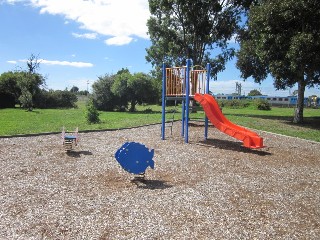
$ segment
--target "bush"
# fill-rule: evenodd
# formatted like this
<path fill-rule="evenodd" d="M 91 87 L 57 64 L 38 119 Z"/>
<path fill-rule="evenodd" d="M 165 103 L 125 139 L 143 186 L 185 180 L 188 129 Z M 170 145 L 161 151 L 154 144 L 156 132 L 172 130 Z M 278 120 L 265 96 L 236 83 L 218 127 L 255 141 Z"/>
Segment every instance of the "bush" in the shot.
<path fill-rule="evenodd" d="M 47 91 L 43 90 L 38 94 L 35 97 L 34 106 L 40 108 L 74 108 L 76 107 L 77 97 L 75 93 L 65 90 L 66 91 L 56 90 L 57 91 L 51 90 Z"/>
<path fill-rule="evenodd" d="M 116 109 L 122 109 L 122 105 L 126 106 L 126 102 L 124 103 L 120 101 L 119 97 L 115 96 L 115 95 L 111 90 L 111 88 L 114 82 L 114 75 L 106 75 L 98 78 L 98 80 L 92 85 L 93 93 L 92 93 L 94 104 L 97 109 L 101 111 L 113 111 Z"/>
<path fill-rule="evenodd" d="M 22 91 L 22 93 L 19 98 L 19 101 L 22 107 L 29 110 L 30 111 L 32 111 L 33 105 L 32 95 L 29 90 L 28 91 L 25 87 Z"/>
<path fill-rule="evenodd" d="M 99 123 L 100 121 L 99 117 L 99 113 L 96 107 L 95 107 L 92 99 L 91 98 L 88 102 L 88 103 L 86 107 L 86 111 L 85 116 L 88 123 L 91 124 Z"/>
<path fill-rule="evenodd" d="M 255 99 L 254 101 L 254 105 L 256 109 L 261 110 L 271 110 L 271 106 L 267 100 L 263 99 Z"/>
<path fill-rule="evenodd" d="M 15 96 L 9 93 L 3 92 L 0 91 L 0 108 L 14 108 L 15 106 Z"/>
<path fill-rule="evenodd" d="M 152 108 L 147 108 L 142 112 L 147 113 L 152 113 L 153 112 Z"/>
<path fill-rule="evenodd" d="M 248 101 L 246 100 L 235 99 L 231 100 L 218 100 L 218 105 L 219 103 L 220 108 L 224 107 L 238 109 L 245 108 L 249 106 L 250 105 Z"/>

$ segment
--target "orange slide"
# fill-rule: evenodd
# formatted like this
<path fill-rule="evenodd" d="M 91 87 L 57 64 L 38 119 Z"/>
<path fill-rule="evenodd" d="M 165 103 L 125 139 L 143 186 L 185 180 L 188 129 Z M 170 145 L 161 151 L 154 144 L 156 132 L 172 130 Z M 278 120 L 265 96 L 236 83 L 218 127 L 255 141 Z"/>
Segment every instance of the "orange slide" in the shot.
<path fill-rule="evenodd" d="M 206 94 L 203 95 L 196 93 L 194 99 L 199 102 L 202 106 L 208 118 L 213 125 L 218 129 L 224 133 L 241 141 L 243 141 L 243 144 L 245 147 L 254 149 L 263 147 L 263 139 L 257 134 L 243 127 L 237 125 L 231 122 L 223 115 L 217 102 L 212 95 Z"/>

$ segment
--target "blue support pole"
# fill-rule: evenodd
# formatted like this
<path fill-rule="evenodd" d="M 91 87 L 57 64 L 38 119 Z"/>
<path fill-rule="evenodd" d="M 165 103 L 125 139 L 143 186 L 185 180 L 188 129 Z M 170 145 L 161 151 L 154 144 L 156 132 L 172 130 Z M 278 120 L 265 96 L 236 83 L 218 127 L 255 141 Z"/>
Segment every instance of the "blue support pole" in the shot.
<path fill-rule="evenodd" d="M 162 68 L 162 120 L 161 137 L 163 141 L 165 138 L 165 115 L 166 97 L 166 69 L 165 63 L 163 63 Z"/>
<path fill-rule="evenodd" d="M 207 73 L 206 80 L 206 94 L 209 94 L 209 87 L 210 75 L 211 67 L 209 63 L 207 63 L 206 69 Z M 204 136 L 206 141 L 208 137 L 208 119 L 206 115 L 205 117 L 205 133 Z"/>
<path fill-rule="evenodd" d="M 189 111 L 190 95 L 189 97 L 190 89 L 190 75 L 191 59 L 187 59 L 186 79 L 186 100 L 185 104 L 186 108 L 185 121 L 185 143 L 188 143 L 188 134 L 189 116 Z"/>
<path fill-rule="evenodd" d="M 182 100 L 182 121 L 181 136 L 183 137 L 185 134 L 185 100 Z"/>

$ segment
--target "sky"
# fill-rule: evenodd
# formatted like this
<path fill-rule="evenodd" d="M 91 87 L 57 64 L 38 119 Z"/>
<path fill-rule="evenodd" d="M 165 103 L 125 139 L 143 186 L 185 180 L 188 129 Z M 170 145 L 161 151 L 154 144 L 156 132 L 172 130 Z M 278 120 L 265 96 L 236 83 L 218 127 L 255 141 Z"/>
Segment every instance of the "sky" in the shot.
<path fill-rule="evenodd" d="M 131 73 L 140 72 L 150 73 L 152 66 L 145 60 L 146 48 L 152 46 L 147 33 L 146 23 L 150 15 L 148 5 L 148 0 L 0 0 L 0 74 L 7 71 L 26 69 L 26 61 L 32 54 L 37 56 L 40 61 L 40 73 L 46 77 L 47 89 L 62 90 L 76 86 L 81 90 L 91 90 L 91 85 L 101 76 L 108 74 L 114 74 L 122 68 L 128 68 Z M 210 90 L 215 94 L 221 93 L 228 94 L 234 93 L 237 82 L 242 84 L 242 94 L 247 94 L 255 88 L 265 95 L 280 96 L 287 96 L 294 91 L 296 87 L 282 91 L 276 91 L 273 85 L 273 81 L 270 77 L 261 84 L 256 84 L 251 78 L 244 82 L 240 76 L 240 72 L 235 66 L 236 58 L 226 64 L 226 70 L 218 74 L 218 81 L 210 81 Z M 306 97 L 315 94 L 320 96 L 319 88 L 306 89 Z M 230 46 L 238 48 L 238 44 L 230 41 Z"/>

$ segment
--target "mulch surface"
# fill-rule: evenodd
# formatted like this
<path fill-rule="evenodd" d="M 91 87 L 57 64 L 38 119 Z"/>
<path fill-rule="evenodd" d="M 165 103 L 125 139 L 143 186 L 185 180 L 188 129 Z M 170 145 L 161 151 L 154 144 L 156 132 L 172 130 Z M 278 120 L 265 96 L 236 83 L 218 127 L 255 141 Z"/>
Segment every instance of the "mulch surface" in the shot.
<path fill-rule="evenodd" d="M 240 142 L 220 132 L 213 127 L 209 128 L 209 140 L 203 140 L 204 128 L 195 124 L 190 127 L 188 145 L 180 136 L 181 125 L 175 123 L 172 137 L 168 129 L 166 141 L 160 139 L 160 125 L 155 125 L 123 130 L 86 133 L 80 133 L 80 144 L 71 152 L 64 152 L 60 134 L 28 137 L 0 138 L 0 217 L 0 239 L 7 239 L 319 239 L 320 233 L 320 143 L 262 132 L 257 132 L 264 138 L 265 148 L 257 150 L 243 148 Z M 147 169 L 145 179 L 140 181 L 132 181 L 134 176 L 124 171 L 115 159 L 114 155 L 118 148 L 128 141 L 141 142 L 154 151 L 155 170 Z"/>

